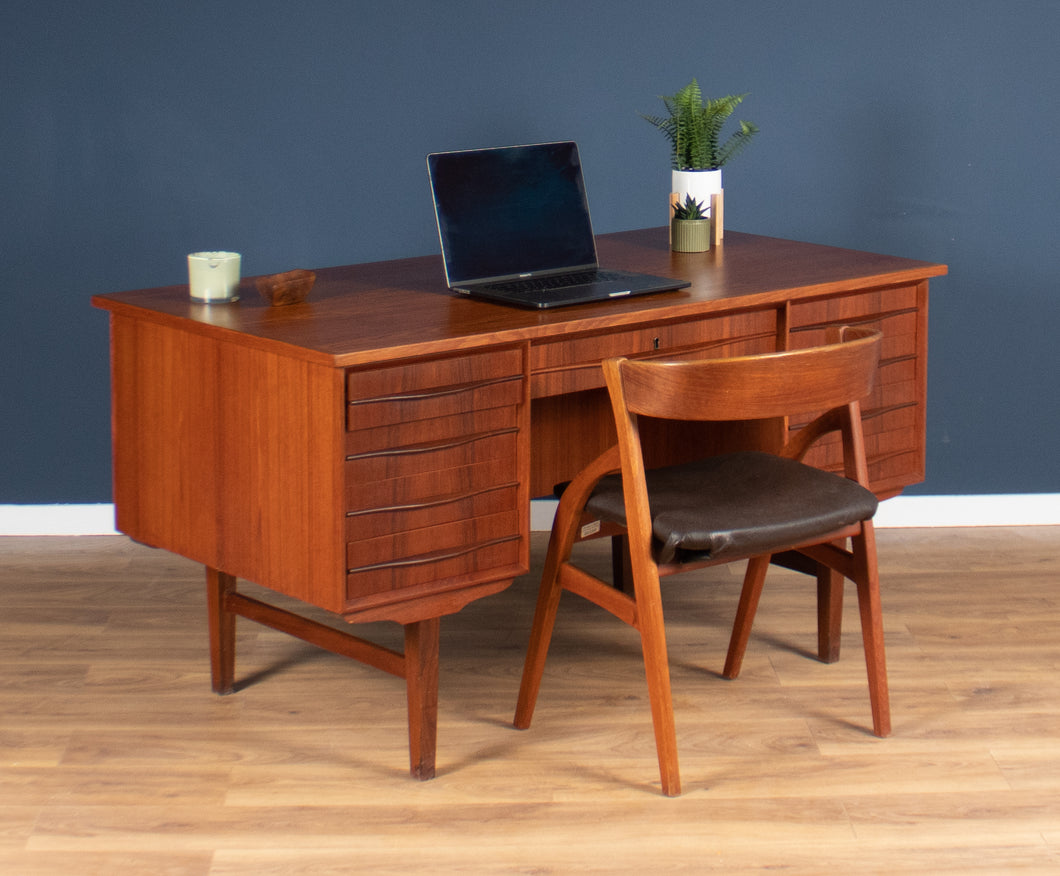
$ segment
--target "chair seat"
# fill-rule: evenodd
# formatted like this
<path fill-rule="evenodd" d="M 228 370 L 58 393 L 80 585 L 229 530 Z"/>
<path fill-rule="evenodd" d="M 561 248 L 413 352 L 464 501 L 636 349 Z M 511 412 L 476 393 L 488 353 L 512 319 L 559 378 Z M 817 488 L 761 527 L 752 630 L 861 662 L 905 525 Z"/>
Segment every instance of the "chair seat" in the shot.
<path fill-rule="evenodd" d="M 648 471 L 646 481 L 651 513 L 655 560 L 660 563 L 683 562 L 755 556 L 770 553 L 779 548 L 809 542 L 814 538 L 873 517 L 879 502 L 874 494 L 850 479 L 791 460 L 763 452 L 738 452 Z M 602 478 L 586 505 L 586 510 L 602 518 L 626 525 L 621 477 L 617 474 Z"/>

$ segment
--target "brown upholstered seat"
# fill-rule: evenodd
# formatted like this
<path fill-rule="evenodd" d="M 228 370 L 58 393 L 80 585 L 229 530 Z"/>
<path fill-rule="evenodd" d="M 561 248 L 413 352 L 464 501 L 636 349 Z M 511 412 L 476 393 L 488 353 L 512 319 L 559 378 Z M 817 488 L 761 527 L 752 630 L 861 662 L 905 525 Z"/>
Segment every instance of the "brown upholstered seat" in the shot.
<path fill-rule="evenodd" d="M 871 491 L 841 476 L 767 453 L 750 451 L 730 454 L 645 472 L 652 526 L 652 552 L 656 563 L 723 561 L 730 557 L 742 558 L 800 543 L 873 517 L 879 501 Z M 585 504 L 586 512 L 626 527 L 621 475 L 603 477 Z"/>
<path fill-rule="evenodd" d="M 746 558 L 749 562 L 723 673 L 731 679 L 738 674 L 766 573 L 771 560 L 817 574 L 822 659 L 837 657 L 843 576 L 857 584 L 874 730 L 881 737 L 891 732 L 872 518 L 878 503 L 868 484 L 859 401 L 870 393 L 878 364 L 881 335 L 872 329 L 833 329 L 827 345 L 809 349 L 729 359 L 673 362 L 610 360 L 603 364 L 618 433 L 618 444 L 597 458 L 562 491 L 546 559 L 514 723 L 522 729 L 530 725 L 561 593 L 567 589 L 595 602 L 640 632 L 653 718 L 663 793 L 680 794 L 676 740 L 660 593 L 660 577 L 689 568 Z M 675 420 L 749 421 L 774 425 L 755 434 L 776 436 L 769 447 L 727 453 L 667 467 L 645 470 L 638 417 Z M 624 593 L 571 562 L 572 546 L 580 540 L 618 534 L 628 543 L 634 593 Z M 825 434 L 841 432 L 844 463 L 843 475 L 816 469 L 801 462 L 809 448 Z M 788 434 L 788 415 L 812 413 L 809 424 Z"/>

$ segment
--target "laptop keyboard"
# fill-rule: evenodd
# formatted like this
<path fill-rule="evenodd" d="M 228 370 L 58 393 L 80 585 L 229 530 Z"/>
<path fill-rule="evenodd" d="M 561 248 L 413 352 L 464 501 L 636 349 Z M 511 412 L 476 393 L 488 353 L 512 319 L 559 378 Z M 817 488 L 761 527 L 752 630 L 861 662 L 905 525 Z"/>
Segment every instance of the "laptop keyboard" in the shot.
<path fill-rule="evenodd" d="M 545 291 L 583 285 L 591 282 L 620 280 L 624 275 L 618 272 L 602 270 L 588 270 L 563 274 L 499 282 L 489 284 L 491 289 L 516 293 Z"/>

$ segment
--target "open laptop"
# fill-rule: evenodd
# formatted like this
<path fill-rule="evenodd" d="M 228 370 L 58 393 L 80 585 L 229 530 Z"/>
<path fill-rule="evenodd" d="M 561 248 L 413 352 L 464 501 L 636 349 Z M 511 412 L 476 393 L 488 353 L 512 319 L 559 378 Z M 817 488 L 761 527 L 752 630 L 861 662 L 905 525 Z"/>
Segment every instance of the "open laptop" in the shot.
<path fill-rule="evenodd" d="M 430 154 L 427 159 L 447 283 L 456 292 L 520 307 L 549 308 L 689 287 L 689 282 L 632 272 L 604 270 L 599 266 L 577 146 L 573 141 Z"/>

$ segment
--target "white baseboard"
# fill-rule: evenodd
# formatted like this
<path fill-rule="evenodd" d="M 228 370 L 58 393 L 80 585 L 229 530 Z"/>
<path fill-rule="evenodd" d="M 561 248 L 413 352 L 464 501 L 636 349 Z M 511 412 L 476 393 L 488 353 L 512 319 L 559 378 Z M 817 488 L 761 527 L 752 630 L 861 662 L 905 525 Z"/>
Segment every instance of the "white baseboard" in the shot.
<path fill-rule="evenodd" d="M 53 504 L 48 505 L 0 505 L 0 536 L 54 536 L 85 535 L 116 535 L 113 504 Z"/>
<path fill-rule="evenodd" d="M 877 528 L 967 527 L 984 526 L 1060 525 L 1060 493 L 1040 493 L 1036 494 L 1001 494 L 958 496 L 899 496 L 881 503 L 875 518 Z"/>
<path fill-rule="evenodd" d="M 1010 494 L 959 496 L 899 496 L 881 503 L 875 519 L 878 528 L 1060 525 L 1060 493 Z M 0 505 L 0 536 L 115 535 L 113 504 L 54 504 L 50 505 Z M 546 531 L 551 528 L 557 502 L 543 499 L 534 501 L 531 506 L 531 530 Z"/>

